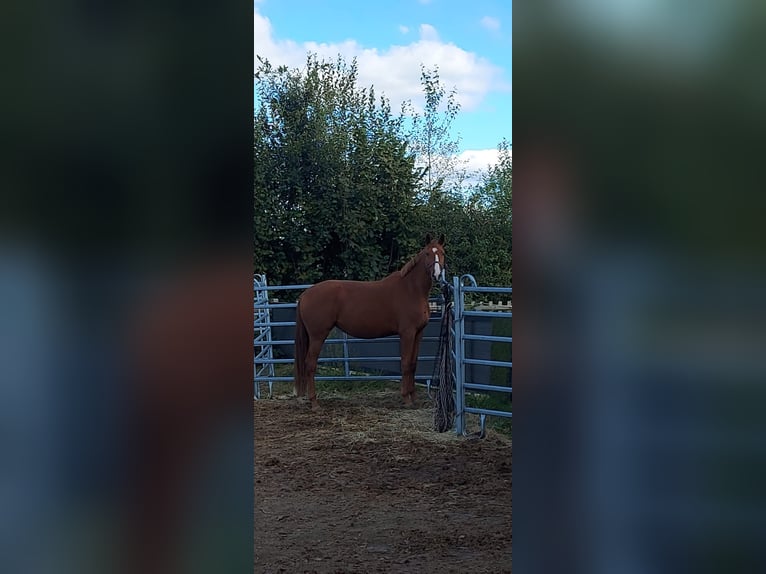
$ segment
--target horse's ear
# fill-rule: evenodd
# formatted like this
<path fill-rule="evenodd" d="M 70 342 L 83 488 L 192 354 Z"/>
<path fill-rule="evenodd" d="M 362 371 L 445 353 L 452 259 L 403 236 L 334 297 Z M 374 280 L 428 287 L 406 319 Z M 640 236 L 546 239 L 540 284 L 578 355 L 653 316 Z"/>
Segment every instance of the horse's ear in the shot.
<path fill-rule="evenodd" d="M 438 242 L 440 245 L 444 245 L 445 241 L 445 236 L 443 232 L 439 237 Z"/>
<path fill-rule="evenodd" d="M 432 240 L 431 234 L 429 232 L 426 236 L 425 240 L 425 244 L 428 245 Z"/>

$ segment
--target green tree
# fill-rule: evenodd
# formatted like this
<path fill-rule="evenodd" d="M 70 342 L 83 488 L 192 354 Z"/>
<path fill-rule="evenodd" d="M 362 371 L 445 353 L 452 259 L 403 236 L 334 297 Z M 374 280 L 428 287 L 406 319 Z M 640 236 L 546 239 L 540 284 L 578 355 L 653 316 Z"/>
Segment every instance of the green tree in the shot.
<path fill-rule="evenodd" d="M 498 145 L 498 162 L 488 167 L 479 184 L 466 194 L 437 194 L 416 208 L 416 228 L 442 230 L 447 234 L 447 260 L 449 276 L 471 273 L 481 285 L 510 285 L 512 281 L 512 174 L 511 145 L 506 139 Z"/>
<path fill-rule="evenodd" d="M 425 98 L 423 113 L 417 112 L 411 101 L 404 102 L 402 109 L 402 114 L 411 118 L 410 127 L 407 136 L 411 152 L 415 155 L 415 164 L 419 171 L 419 190 L 421 199 L 426 201 L 442 192 L 455 193 L 459 192 L 466 178 L 466 162 L 459 160 L 460 137 L 452 137 L 452 125 L 460 110 L 455 87 L 448 93 L 440 78 L 437 66 L 430 70 L 421 65 L 421 84 Z"/>
<path fill-rule="evenodd" d="M 496 163 L 488 168 L 481 185 L 474 190 L 471 201 L 489 209 L 495 209 L 507 219 L 509 224 L 509 232 L 512 219 L 512 158 L 511 145 L 505 138 L 498 146 L 498 159 Z"/>
<path fill-rule="evenodd" d="M 475 227 L 478 231 L 472 252 L 471 263 L 475 269 L 481 269 L 481 276 L 475 274 L 478 280 L 487 285 L 510 285 L 512 281 L 512 160 L 511 145 L 505 138 L 498 146 L 498 161 L 487 169 L 482 181 L 473 191 L 466 206 Z"/>
<path fill-rule="evenodd" d="M 376 279 L 399 267 L 421 247 L 425 233 L 447 234 L 448 275 L 472 273 L 481 284 L 508 285 L 511 280 L 512 175 L 510 145 L 505 139 L 499 146 L 499 163 L 488 168 L 480 184 L 470 193 L 457 183 L 464 175 L 457 160 L 458 141 L 450 138 L 450 125 L 459 110 L 454 90 L 447 96 L 436 71 L 422 70 L 421 80 L 426 97 L 426 111 L 410 123 L 404 114 L 394 118 L 387 100 L 376 95 L 373 87 L 358 88 L 356 60 L 348 64 L 341 58 L 329 63 L 310 54 L 302 70 L 274 67 L 262 57 L 255 77 L 257 104 L 254 116 L 254 259 L 256 272 L 266 272 L 273 283 L 310 283 L 329 278 Z M 446 112 L 439 111 L 446 95 Z"/>
<path fill-rule="evenodd" d="M 348 64 L 340 57 L 334 62 L 319 61 L 316 55 L 309 55 L 303 71 L 274 66 L 260 57 L 256 80 L 256 92 L 259 102 L 255 115 L 255 268 L 264 270 L 280 283 L 313 282 L 327 278 L 374 279 L 393 268 L 397 262 L 397 238 L 406 234 L 415 191 L 413 160 L 401 135 L 402 118 L 392 116 L 389 102 L 383 97 L 377 98 L 373 88 L 357 87 L 357 62 Z"/>

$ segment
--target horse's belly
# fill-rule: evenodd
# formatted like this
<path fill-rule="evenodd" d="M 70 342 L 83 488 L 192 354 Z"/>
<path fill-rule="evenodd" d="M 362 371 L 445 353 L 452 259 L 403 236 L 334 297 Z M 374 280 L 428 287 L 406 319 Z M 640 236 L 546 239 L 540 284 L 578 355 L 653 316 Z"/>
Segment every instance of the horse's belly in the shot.
<path fill-rule="evenodd" d="M 398 324 L 396 312 L 386 301 L 376 297 L 370 297 L 368 293 L 350 293 L 338 319 L 337 323 L 340 328 L 350 335 L 361 338 L 372 338 L 388 336 L 397 333 Z"/>
<path fill-rule="evenodd" d="M 346 313 L 338 319 L 337 325 L 348 334 L 354 337 L 363 338 L 372 338 L 389 336 L 397 333 L 395 318 L 386 313 L 380 309 L 360 309 L 355 312 Z"/>

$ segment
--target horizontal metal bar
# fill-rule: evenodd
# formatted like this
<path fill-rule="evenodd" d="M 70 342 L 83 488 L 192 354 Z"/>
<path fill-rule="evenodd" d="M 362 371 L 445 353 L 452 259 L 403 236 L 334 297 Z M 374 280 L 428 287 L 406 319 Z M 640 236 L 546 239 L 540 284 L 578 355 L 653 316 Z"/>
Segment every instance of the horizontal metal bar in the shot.
<path fill-rule="evenodd" d="M 399 381 L 402 376 L 392 375 L 340 375 L 336 376 L 315 376 L 315 380 L 320 381 L 327 380 L 325 381 L 352 380 L 357 381 L 384 380 Z M 290 381 L 295 379 L 291 376 L 267 376 L 261 377 L 259 376 L 254 379 L 255 383 Z M 430 380 L 431 376 L 415 376 L 415 380 Z M 433 389 L 437 387 L 430 387 Z"/>
<path fill-rule="evenodd" d="M 309 288 L 313 286 L 313 284 L 300 284 L 298 285 L 268 285 L 264 286 L 260 285 L 254 286 L 254 292 L 265 291 L 276 291 L 299 290 L 304 290 Z M 429 297 L 429 301 L 440 301 L 442 297 Z"/>
<path fill-rule="evenodd" d="M 483 391 L 501 392 L 512 393 L 512 387 L 502 386 L 498 386 L 482 384 L 474 383 L 463 383 L 463 385 L 466 389 L 485 390 Z"/>
<path fill-rule="evenodd" d="M 270 309 L 285 308 L 289 308 L 296 307 L 298 303 L 254 303 L 254 309 Z"/>
<path fill-rule="evenodd" d="M 479 286 L 475 287 L 471 286 L 464 286 L 460 289 L 464 292 L 485 293 L 512 293 L 512 287 L 491 287 Z"/>
<path fill-rule="evenodd" d="M 367 339 L 355 339 L 357 338 L 342 339 L 338 338 L 325 340 L 324 344 L 343 344 L 344 342 L 356 344 L 357 343 L 380 342 L 382 341 L 395 342 L 399 340 L 399 336 L 390 336 L 390 337 Z M 291 340 L 272 340 L 268 342 L 274 346 L 294 344 L 294 340 L 290 339 Z M 438 342 L 440 337 L 432 336 L 422 338 L 422 342 Z"/>
<path fill-rule="evenodd" d="M 392 341 L 399 341 L 399 336 L 397 335 L 387 337 L 370 339 L 352 338 L 345 339 L 349 343 L 365 343 L 369 342 Z M 422 342 L 435 342 L 440 340 L 440 337 L 436 336 L 429 336 L 427 337 L 422 337 Z M 342 343 L 344 339 L 329 339 L 324 342 L 328 343 L 328 342 L 333 344 Z"/>
<path fill-rule="evenodd" d="M 503 342 L 512 343 L 512 337 L 498 336 L 482 335 L 464 334 L 463 337 L 464 340 L 472 340 L 494 342 Z"/>
<path fill-rule="evenodd" d="M 486 366 L 491 366 L 512 368 L 512 362 L 502 361 L 496 361 L 479 359 L 465 358 L 462 361 L 466 364 L 470 364 Z"/>
<path fill-rule="evenodd" d="M 512 311 L 463 311 L 463 316 L 474 317 L 497 317 L 512 318 Z"/>
<path fill-rule="evenodd" d="M 402 361 L 400 356 L 365 357 L 352 357 L 335 359 L 336 360 L 344 362 L 348 359 L 348 362 L 398 362 Z M 416 361 L 424 361 L 435 360 L 436 356 L 419 356 Z M 323 357 L 318 360 L 322 361 Z"/>
<path fill-rule="evenodd" d="M 294 321 L 281 322 L 269 321 L 268 324 L 270 326 L 295 326 L 296 322 Z M 442 322 L 442 315 L 434 313 L 428 318 L 430 323 L 438 322 Z M 254 324 L 257 325 L 262 325 L 266 324 L 264 318 L 256 317 Z M 270 308 L 277 306 L 275 305 L 271 305 Z M 290 305 L 295 306 L 295 303 Z"/>
<path fill-rule="evenodd" d="M 302 284 L 300 285 L 275 285 L 259 286 L 253 289 L 256 291 L 260 291 L 264 290 L 268 291 L 291 290 L 297 290 L 306 289 L 314 285 L 312 284 Z"/>
<path fill-rule="evenodd" d="M 337 363 L 344 363 L 348 361 L 349 363 L 358 362 L 400 362 L 400 356 L 394 357 L 320 357 L 318 360 L 319 363 L 326 363 L 330 362 Z M 259 356 L 254 358 L 254 363 L 263 364 L 290 364 L 294 362 L 293 358 L 282 359 L 263 358 Z M 426 356 L 422 357 L 418 357 L 417 361 L 433 361 L 438 358 L 434 356 Z"/>
<path fill-rule="evenodd" d="M 512 418 L 512 413 L 510 412 L 488 409 L 484 409 L 472 407 L 465 407 L 464 410 L 466 413 L 481 414 L 504 417 L 508 418 Z"/>

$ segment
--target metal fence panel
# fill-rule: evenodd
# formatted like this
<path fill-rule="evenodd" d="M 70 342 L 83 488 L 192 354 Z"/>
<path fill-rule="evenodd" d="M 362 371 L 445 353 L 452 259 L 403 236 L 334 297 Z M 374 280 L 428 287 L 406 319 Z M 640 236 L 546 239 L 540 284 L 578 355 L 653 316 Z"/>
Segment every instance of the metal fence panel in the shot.
<path fill-rule="evenodd" d="M 455 370 L 455 432 L 465 435 L 465 413 L 480 414 L 483 429 L 486 416 L 512 417 L 512 413 L 494 408 L 467 406 L 468 394 L 494 392 L 512 396 L 511 305 L 503 304 L 490 308 L 466 309 L 466 293 L 512 295 L 512 288 L 478 286 L 471 274 L 453 278 L 453 302 L 451 319 L 454 347 L 451 351 Z M 312 285 L 269 286 L 264 275 L 256 275 L 254 285 L 254 364 L 255 398 L 260 399 L 261 384 L 269 384 L 269 396 L 275 381 L 293 381 L 292 375 L 275 375 L 274 364 L 293 364 L 296 302 L 273 302 L 270 293 L 284 291 L 302 291 Z M 320 363 L 341 365 L 344 373 L 330 376 L 316 376 L 317 380 L 400 380 L 399 338 L 395 336 L 373 339 L 356 339 L 336 328 L 328 337 L 320 356 Z M 425 331 L 419 355 L 416 382 L 430 386 L 438 345 L 443 299 L 432 298 L 432 315 Z M 508 321 L 501 334 L 495 333 L 497 321 Z"/>
<path fill-rule="evenodd" d="M 457 414 L 455 420 L 455 432 L 464 435 L 466 430 L 465 413 L 479 414 L 483 435 L 486 416 L 492 416 L 512 418 L 512 412 L 486 407 L 467 406 L 467 395 L 473 391 L 483 393 L 500 393 L 512 398 L 512 357 L 511 352 L 512 336 L 495 334 L 494 330 L 499 321 L 512 321 L 512 311 L 509 306 L 497 305 L 502 311 L 489 308 L 466 309 L 466 294 L 472 293 L 512 295 L 512 287 L 496 287 L 478 286 L 472 275 L 452 278 L 455 302 L 453 319 L 455 336 L 455 370 Z M 508 375 L 500 380 L 495 375 L 498 369 L 505 369 Z M 507 351 L 508 360 L 503 360 Z M 503 354 L 502 359 L 494 355 Z M 510 331 L 509 325 L 503 330 Z M 470 284 L 464 285 L 467 280 Z"/>
<path fill-rule="evenodd" d="M 260 387 L 259 378 L 265 376 L 274 376 L 274 365 L 270 362 L 273 358 L 272 331 L 270 314 L 268 308 L 268 287 L 266 275 L 255 274 L 254 280 L 254 399 L 260 399 Z M 271 396 L 271 383 L 268 388 Z"/>
<path fill-rule="evenodd" d="M 268 286 L 265 275 L 256 275 L 254 308 L 256 320 L 254 367 L 255 399 L 260 398 L 262 384 L 268 384 L 270 396 L 275 381 L 293 381 L 292 375 L 277 375 L 274 370 L 274 364 L 292 364 L 294 360 L 294 345 L 296 302 L 273 302 L 271 293 L 283 291 L 305 291 L 311 284 Z M 347 336 L 342 330 L 335 328 L 324 343 L 319 360 L 320 364 L 337 364 L 343 368 L 343 374 L 328 376 L 315 376 L 316 380 L 400 380 L 401 372 L 398 336 L 369 339 L 360 339 Z M 422 339 L 415 378 L 416 384 L 430 386 L 439 340 L 439 328 L 443 303 L 440 297 L 430 299 L 432 314 Z M 264 340 L 264 332 L 268 337 L 268 341 Z M 268 330 L 264 330 L 263 325 L 268 325 Z"/>

